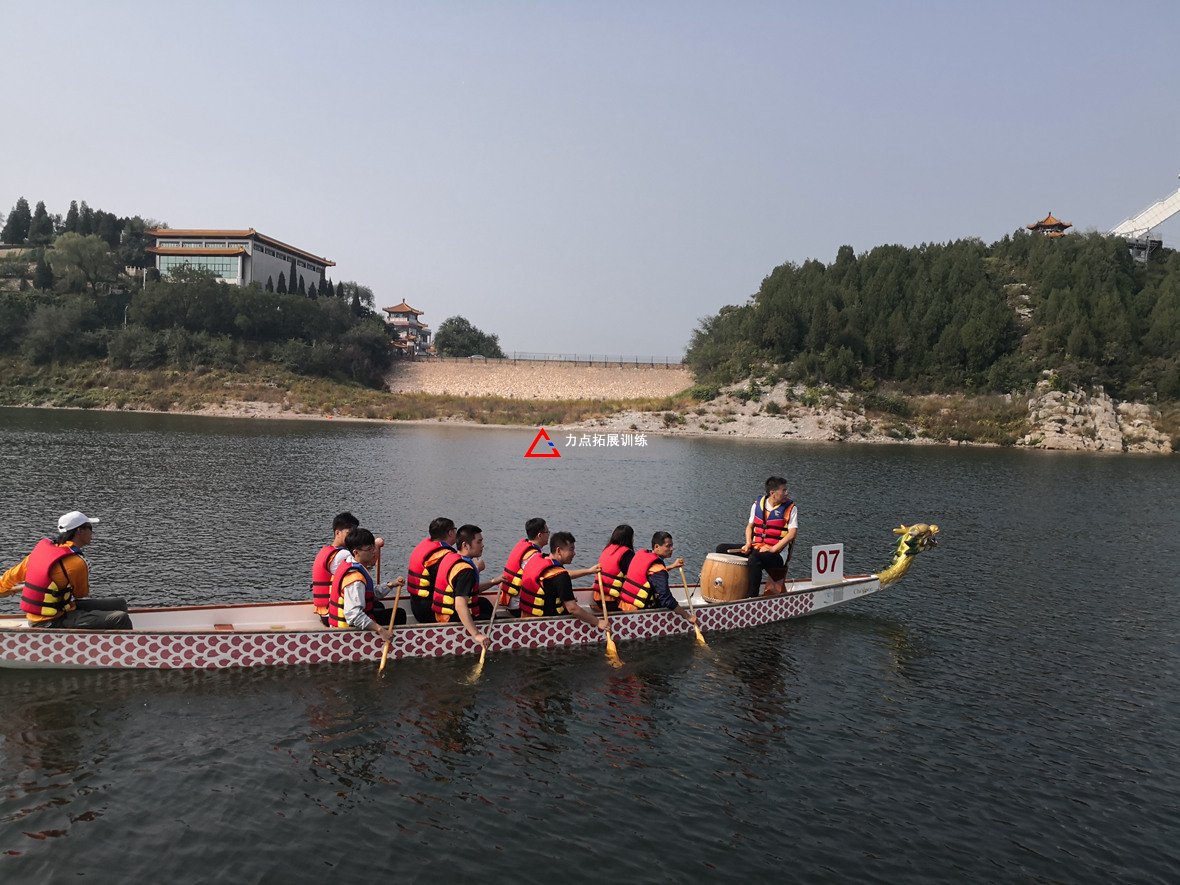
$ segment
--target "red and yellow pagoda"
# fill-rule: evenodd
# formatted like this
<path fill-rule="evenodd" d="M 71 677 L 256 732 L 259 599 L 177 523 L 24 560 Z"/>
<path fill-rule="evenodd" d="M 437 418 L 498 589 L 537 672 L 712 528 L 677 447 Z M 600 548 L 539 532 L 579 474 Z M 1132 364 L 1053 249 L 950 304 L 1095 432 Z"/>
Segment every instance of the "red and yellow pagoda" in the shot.
<path fill-rule="evenodd" d="M 1051 212 L 1043 219 L 1025 226 L 1031 231 L 1041 233 L 1045 236 L 1052 238 L 1060 237 L 1064 235 L 1066 230 L 1074 225 L 1070 223 L 1061 221 L 1053 216 Z"/>

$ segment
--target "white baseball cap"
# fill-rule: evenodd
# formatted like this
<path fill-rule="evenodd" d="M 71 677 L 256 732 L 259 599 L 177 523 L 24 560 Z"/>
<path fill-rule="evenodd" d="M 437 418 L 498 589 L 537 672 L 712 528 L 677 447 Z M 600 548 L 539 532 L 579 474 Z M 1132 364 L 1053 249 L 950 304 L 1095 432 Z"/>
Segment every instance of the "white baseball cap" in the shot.
<path fill-rule="evenodd" d="M 89 523 L 91 524 L 100 522 L 99 518 L 92 518 L 80 511 L 71 511 L 61 516 L 58 521 L 57 525 L 59 533 L 63 533 L 71 531 Z"/>

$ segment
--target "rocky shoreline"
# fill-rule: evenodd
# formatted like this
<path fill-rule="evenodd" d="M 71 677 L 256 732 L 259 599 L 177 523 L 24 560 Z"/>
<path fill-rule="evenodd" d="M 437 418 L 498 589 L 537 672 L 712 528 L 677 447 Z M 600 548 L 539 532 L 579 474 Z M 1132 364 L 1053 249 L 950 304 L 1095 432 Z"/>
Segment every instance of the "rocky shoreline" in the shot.
<path fill-rule="evenodd" d="M 943 438 L 924 428 L 924 416 L 933 415 L 952 427 L 959 414 L 970 410 L 971 398 L 931 395 L 894 400 L 917 404 L 913 415 L 902 417 L 866 407 L 864 397 L 849 391 L 826 390 L 820 394 L 801 385 L 783 382 L 753 398 L 746 395 L 745 387 L 730 387 L 714 400 L 688 411 L 658 413 L 630 411 L 573 425 L 568 429 L 595 431 L 623 429 L 635 432 L 761 440 L 923 445 L 1007 445 L 1044 450 L 1119 453 L 1170 454 L 1174 451 L 1172 438 L 1157 427 L 1159 411 L 1143 403 L 1116 403 L 1103 390 L 1058 392 L 1043 381 L 1031 396 L 1008 395 L 992 398 L 1007 403 L 1012 425 L 1024 431 L 1001 442 L 967 438 Z"/>
<path fill-rule="evenodd" d="M 963 394 L 911 396 L 817 388 L 783 382 L 764 390 L 736 384 L 706 402 L 687 404 L 684 396 L 670 398 L 668 411 L 629 409 L 581 421 L 545 421 L 555 440 L 557 432 L 602 433 L 638 433 L 780 441 L 925 445 L 1003 445 L 1042 450 L 1117 453 L 1171 454 L 1180 447 L 1176 424 L 1175 408 L 1165 422 L 1157 409 L 1143 403 L 1117 402 L 1103 391 L 1057 391 L 1045 380 L 1030 395 L 970 396 Z M 502 424 L 468 413 L 413 419 L 396 419 L 346 407 L 336 411 L 301 403 L 289 392 L 274 399 L 223 399 L 203 405 L 105 405 L 97 408 L 113 411 L 137 411 L 239 419 L 326 420 L 480 427 L 534 426 L 531 419 Z M 575 384 L 561 400 L 577 403 L 584 400 Z M 494 388 L 485 395 L 505 396 Z M 53 407 L 49 402 L 30 406 Z"/>

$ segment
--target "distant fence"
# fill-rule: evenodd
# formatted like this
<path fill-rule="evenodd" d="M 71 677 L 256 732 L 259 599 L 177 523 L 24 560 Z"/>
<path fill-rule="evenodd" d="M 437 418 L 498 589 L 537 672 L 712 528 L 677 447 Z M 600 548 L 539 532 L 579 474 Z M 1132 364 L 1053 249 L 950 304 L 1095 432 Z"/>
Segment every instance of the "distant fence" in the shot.
<path fill-rule="evenodd" d="M 514 351 L 503 358 L 489 358 L 480 356 L 458 357 L 419 356 L 414 359 L 419 361 L 469 363 L 510 364 L 543 362 L 587 366 L 652 368 L 656 367 L 672 369 L 685 367 L 682 359 L 672 357 L 590 354 L 563 354 Z"/>

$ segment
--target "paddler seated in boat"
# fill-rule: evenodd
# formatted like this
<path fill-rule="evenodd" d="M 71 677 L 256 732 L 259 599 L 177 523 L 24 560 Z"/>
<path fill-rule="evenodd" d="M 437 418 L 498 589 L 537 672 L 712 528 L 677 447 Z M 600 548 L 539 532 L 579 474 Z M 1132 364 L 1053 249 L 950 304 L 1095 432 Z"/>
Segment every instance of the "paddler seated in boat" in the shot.
<path fill-rule="evenodd" d="M 359 520 L 349 512 L 342 512 L 335 517 L 332 524 L 333 538 L 330 544 L 323 545 L 313 561 L 312 570 L 311 590 L 314 610 L 325 626 L 328 626 L 329 597 L 332 578 L 343 564 L 352 560 L 352 555 L 345 546 L 345 541 L 349 532 L 360 526 Z"/>
<path fill-rule="evenodd" d="M 381 605 L 379 590 L 370 571 L 376 563 L 378 550 L 375 537 L 368 529 L 354 528 L 346 536 L 344 545 L 353 558 L 343 564 L 331 581 L 329 599 L 329 626 L 338 629 L 372 630 L 384 634 L 382 628 L 390 626 L 391 620 L 398 625 L 406 622 L 405 612 L 399 609 L 389 609 Z M 400 576 L 397 581 L 384 584 L 384 589 L 391 589 L 405 582 Z"/>
<path fill-rule="evenodd" d="M 747 597 L 758 597 L 764 569 L 767 575 L 767 595 L 782 593 L 785 587 L 785 579 L 797 530 L 797 507 L 788 496 L 787 481 L 781 476 L 771 476 L 765 483 L 766 494 L 753 503 L 745 529 L 745 543 L 739 547 L 734 544 L 717 545 L 716 552 L 745 555 L 749 563 Z"/>
<path fill-rule="evenodd" d="M 631 561 L 635 554 L 634 543 L 634 530 L 630 525 L 622 524 L 616 527 L 598 560 L 601 570 L 602 584 L 608 595 L 608 610 L 613 611 L 618 610 L 618 592 L 621 588 Z M 601 607 L 600 593 L 596 584 L 593 595 L 593 601 Z"/>
<path fill-rule="evenodd" d="M 572 586 L 572 579 L 597 574 L 600 566 L 567 571 L 566 566 L 572 562 L 576 554 L 576 544 L 574 536 L 568 532 L 557 532 L 550 537 L 550 555 L 533 556 L 525 565 L 522 576 L 520 595 L 520 612 L 522 618 L 552 616 L 565 613 L 601 630 L 607 629 L 607 622 L 578 605 Z"/>
<path fill-rule="evenodd" d="M 89 570 L 81 548 L 91 543 L 93 536 L 93 524 L 99 522 L 99 518 L 90 518 L 78 510 L 61 515 L 57 523 L 58 534 L 55 540 L 42 539 L 22 561 L 8 570 L 0 580 L 0 596 L 9 595 L 22 585 L 21 607 L 31 627 L 109 630 L 132 628 L 126 601 L 120 598 L 97 600 L 89 598 Z"/>
<path fill-rule="evenodd" d="M 482 531 L 477 525 L 465 524 L 456 531 L 456 550 L 448 551 L 439 562 L 431 610 L 436 623 L 448 623 L 456 616 L 472 638 L 484 646 L 490 645 L 488 638 L 476 628 L 475 621 L 489 620 L 493 607 L 490 601 L 479 596 L 480 592 L 500 584 L 503 579 L 501 575 L 480 585 L 478 561 L 482 555 L 484 544 Z"/>
<path fill-rule="evenodd" d="M 652 536 L 652 549 L 636 551 L 619 592 L 620 609 L 624 611 L 635 611 L 660 607 L 678 614 L 694 626 L 698 622 L 694 613 L 686 613 L 672 593 L 669 585 L 668 570 L 683 567 L 683 560 L 678 558 L 669 565 L 664 560 L 673 554 L 674 546 L 672 536 L 667 531 L 658 531 Z"/>
<path fill-rule="evenodd" d="M 413 550 L 410 557 L 407 575 L 407 583 L 412 613 L 419 623 L 434 623 L 433 610 L 433 594 L 439 564 L 446 553 L 455 551 L 457 529 L 452 519 L 437 516 L 428 526 L 428 535 Z"/>
<path fill-rule="evenodd" d="M 541 553 L 544 546 L 549 542 L 550 532 L 545 519 L 535 516 L 525 522 L 525 537 L 518 541 L 510 553 L 503 572 L 499 605 L 509 616 L 519 616 L 520 610 L 519 594 L 524 567 L 534 556 Z"/>

